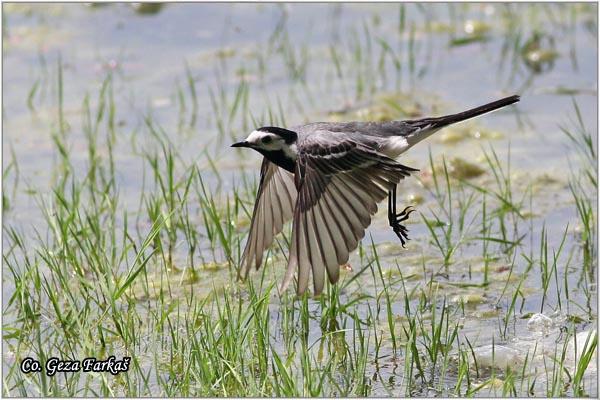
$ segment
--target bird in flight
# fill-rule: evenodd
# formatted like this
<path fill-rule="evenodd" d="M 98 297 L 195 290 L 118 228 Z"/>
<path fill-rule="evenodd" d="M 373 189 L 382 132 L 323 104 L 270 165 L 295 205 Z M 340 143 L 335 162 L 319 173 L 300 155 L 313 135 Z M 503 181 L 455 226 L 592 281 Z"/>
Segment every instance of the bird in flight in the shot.
<path fill-rule="evenodd" d="M 258 270 L 262 263 L 264 251 L 269 247 L 286 222 L 293 218 L 291 243 L 287 269 L 280 291 L 285 291 L 298 269 L 297 294 L 303 294 L 308 287 L 310 271 L 312 275 L 315 295 L 321 294 L 327 276 L 332 285 L 338 281 L 340 266 L 346 264 L 352 251 L 356 249 L 377 210 L 377 204 L 388 196 L 388 216 L 390 225 L 404 247 L 408 231 L 402 224 L 414 209 L 409 206 L 400 213 L 396 213 L 396 189 L 399 182 L 417 170 L 398 163 L 395 159 L 416 144 L 442 128 L 518 102 L 520 98 L 514 95 L 457 114 L 412 120 L 383 122 L 349 122 L 335 123 L 319 122 L 287 128 L 261 127 L 252 132 L 245 140 L 231 146 L 254 149 L 263 155 L 259 186 L 248 237 L 242 257 L 239 275 L 244 280 L 253 266 Z"/>

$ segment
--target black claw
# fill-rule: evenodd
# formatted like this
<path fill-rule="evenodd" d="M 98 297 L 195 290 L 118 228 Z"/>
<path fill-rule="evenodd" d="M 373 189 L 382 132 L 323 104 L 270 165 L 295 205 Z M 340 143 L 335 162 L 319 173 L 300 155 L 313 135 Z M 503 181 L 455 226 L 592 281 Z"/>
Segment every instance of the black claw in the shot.
<path fill-rule="evenodd" d="M 405 245 L 408 240 L 410 240 L 408 237 L 408 229 L 404 226 L 399 224 L 395 224 L 394 226 L 393 224 L 393 230 L 396 234 L 400 240 L 403 248 L 405 248 Z"/>
<path fill-rule="evenodd" d="M 406 241 L 410 240 L 408 237 L 408 229 L 400 223 L 407 220 L 412 212 L 416 211 L 415 207 L 410 206 L 406 207 L 400 214 L 396 213 L 396 185 L 389 191 L 388 202 L 388 217 L 390 225 L 397 236 L 400 240 L 403 248 L 405 248 Z"/>
<path fill-rule="evenodd" d="M 411 213 L 416 211 L 413 206 L 408 206 L 399 214 L 396 215 L 396 222 L 402 222 L 408 219 Z"/>

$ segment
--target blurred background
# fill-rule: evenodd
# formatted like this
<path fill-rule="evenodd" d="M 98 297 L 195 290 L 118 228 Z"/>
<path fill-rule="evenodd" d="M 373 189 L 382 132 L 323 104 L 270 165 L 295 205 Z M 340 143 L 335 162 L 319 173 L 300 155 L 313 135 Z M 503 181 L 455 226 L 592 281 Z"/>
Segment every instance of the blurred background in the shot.
<path fill-rule="evenodd" d="M 430 289 L 436 280 L 440 300 L 429 304 L 430 294 L 410 297 L 411 306 L 434 309 L 449 301 L 460 316 L 461 330 L 476 345 L 506 344 L 506 364 L 517 363 L 519 351 L 536 343 L 530 336 L 538 333 L 548 346 L 564 340 L 562 327 L 569 326 L 573 335 L 596 324 L 596 177 L 598 57 L 597 5 L 593 3 L 312 4 L 108 3 L 70 4 L 3 3 L 3 238 L 4 248 L 3 291 L 5 322 L 21 322 L 29 309 L 15 299 L 31 296 L 50 322 L 56 317 L 44 298 L 61 290 L 62 280 L 49 280 L 47 292 L 27 280 L 30 258 L 50 277 L 59 270 L 78 271 L 67 256 L 53 267 L 50 260 L 87 228 L 60 229 L 70 209 L 91 210 L 114 240 L 99 241 L 93 247 L 123 254 L 107 266 L 117 278 L 131 269 L 147 234 L 163 216 L 167 222 L 152 243 L 167 255 L 148 264 L 143 287 L 128 288 L 154 300 L 148 281 L 184 287 L 169 293 L 174 303 L 191 304 L 190 296 L 207 296 L 210 290 L 234 291 L 235 265 L 244 242 L 262 158 L 253 151 L 240 152 L 228 146 L 261 125 L 286 126 L 317 121 L 410 119 L 453 113 L 512 94 L 522 95 L 518 104 L 438 133 L 403 156 L 401 162 L 422 171 L 402 185 L 401 205 L 416 205 L 422 216 L 412 219 L 409 250 L 403 253 L 383 217 L 377 217 L 367 234 L 391 270 L 400 259 L 405 274 L 416 277 L 403 288 L 397 279 L 391 285 L 397 295 L 391 307 L 397 316 L 408 314 L 402 293 Z M 448 394 L 448 387 L 465 385 L 453 375 L 422 387 L 392 382 L 398 364 L 377 365 L 377 359 L 367 367 L 368 391 L 346 392 L 324 385 L 323 394 L 400 395 Z M 366 274 L 344 290 L 344 303 L 353 303 L 359 316 L 370 315 L 369 296 L 378 290 L 375 275 Z M 540 242 L 554 249 L 575 249 L 551 279 L 541 271 Z M 35 339 L 33 330 L 20 336 L 13 331 L 3 342 L 6 365 L 11 368 L 24 338 Z M 284 253 L 275 249 L 267 281 L 278 282 L 283 273 Z M 61 350 L 60 330 L 51 323 L 41 336 Z M 139 393 L 168 393 L 164 381 L 151 379 Z M 353 257 L 354 274 L 362 269 L 371 253 L 362 247 Z M 536 312 L 550 315 L 553 329 L 543 326 L 526 323 Z M 158 305 L 133 302 L 130 307 L 148 316 Z M 532 383 L 542 388 L 534 394 L 566 394 L 544 390 L 548 374 Z M 140 368 L 167 368 L 149 355 Z M 588 393 L 597 393 L 595 369 L 588 377 Z M 144 337 L 142 349 L 155 352 L 155 337 Z M 575 195 L 588 191 L 589 214 Z M 279 321 L 280 301 L 272 300 L 272 319 Z M 321 325 L 315 316 L 310 337 L 319 336 Z M 189 267 L 200 274 L 189 280 L 182 275 Z M 272 339 L 277 349 L 287 346 L 278 335 Z M 70 198 L 81 184 L 82 200 Z M 446 182 L 457 193 L 448 201 Z M 310 311 L 320 309 L 319 301 L 310 301 Z M 474 287 L 454 285 L 458 282 L 475 282 Z M 189 392 L 220 396 L 226 392 Z M 154 323 L 140 329 L 152 333 Z"/>
<path fill-rule="evenodd" d="M 558 125 L 574 114 L 574 98 L 589 129 L 596 128 L 597 44 L 596 6 L 592 4 L 535 5 L 503 4 L 435 4 L 424 6 L 409 4 L 114 4 L 4 4 L 4 122 L 4 166 L 9 164 L 13 150 L 23 175 L 35 186 L 51 181 L 53 145 L 50 127 L 56 128 L 57 65 L 63 65 L 62 105 L 73 150 L 81 146 L 82 101 L 87 94 L 92 104 L 107 75 L 111 75 L 119 134 L 116 150 L 117 162 L 130 163 L 131 139 L 144 141 L 144 119 L 150 114 L 188 158 L 210 149 L 210 155 L 223 161 L 220 168 L 237 167 L 239 156 L 257 162 L 259 155 L 232 152 L 226 145 L 261 124 L 276 123 L 287 126 L 317 120 L 376 120 L 410 118 L 457 111 L 517 92 L 523 97 L 514 117 L 502 119 L 502 126 L 493 123 L 502 116 L 497 113 L 484 118 L 486 125 L 504 132 L 491 136 L 495 147 L 504 148 L 510 140 L 514 164 L 528 170 L 555 166 L 559 172 L 568 162 Z M 136 168 L 120 168 L 118 177 L 126 186 L 137 186 Z M 474 141 L 466 140 L 451 146 L 449 153 L 467 155 Z M 74 162 L 81 162 L 86 153 L 74 151 Z M 13 205 L 26 206 L 30 200 L 25 196 Z"/>

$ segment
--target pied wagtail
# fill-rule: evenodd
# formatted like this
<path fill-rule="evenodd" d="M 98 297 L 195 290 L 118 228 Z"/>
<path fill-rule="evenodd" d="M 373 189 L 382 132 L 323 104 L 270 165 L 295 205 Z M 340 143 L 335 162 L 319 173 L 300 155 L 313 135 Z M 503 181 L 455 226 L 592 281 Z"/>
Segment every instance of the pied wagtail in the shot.
<path fill-rule="evenodd" d="M 285 223 L 293 218 L 292 236 L 287 271 L 280 289 L 285 291 L 298 268 L 297 293 L 302 294 L 308 287 L 310 270 L 312 272 L 315 296 L 323 291 L 326 273 L 331 283 L 336 283 L 339 277 L 339 267 L 348 261 L 350 252 L 356 249 L 377 210 L 377 204 L 388 196 L 388 216 L 390 225 L 404 246 L 408 230 L 401 224 L 414 209 L 407 207 L 402 213 L 396 214 L 396 188 L 399 181 L 418 170 L 400 164 L 395 159 L 414 145 L 446 126 L 492 111 L 519 101 L 519 96 L 514 95 L 460 113 L 439 117 L 377 123 L 373 122 L 312 123 L 289 128 L 261 127 L 254 131 L 243 141 L 233 144 L 232 147 L 246 147 L 256 150 L 264 156 L 257 196 L 253 212 L 249 236 L 243 253 L 239 275 L 245 279 L 253 265 L 258 269 L 262 263 L 263 253 L 272 243 L 275 235 L 281 232 Z"/>

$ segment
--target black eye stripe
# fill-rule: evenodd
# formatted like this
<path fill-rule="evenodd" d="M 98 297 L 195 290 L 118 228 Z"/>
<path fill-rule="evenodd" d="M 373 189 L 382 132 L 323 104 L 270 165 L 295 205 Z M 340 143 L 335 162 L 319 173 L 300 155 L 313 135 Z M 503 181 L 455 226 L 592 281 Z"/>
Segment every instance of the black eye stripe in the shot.
<path fill-rule="evenodd" d="M 270 143 L 272 141 L 272 137 L 268 136 L 264 136 L 266 137 L 263 137 L 261 141 L 266 144 Z"/>

